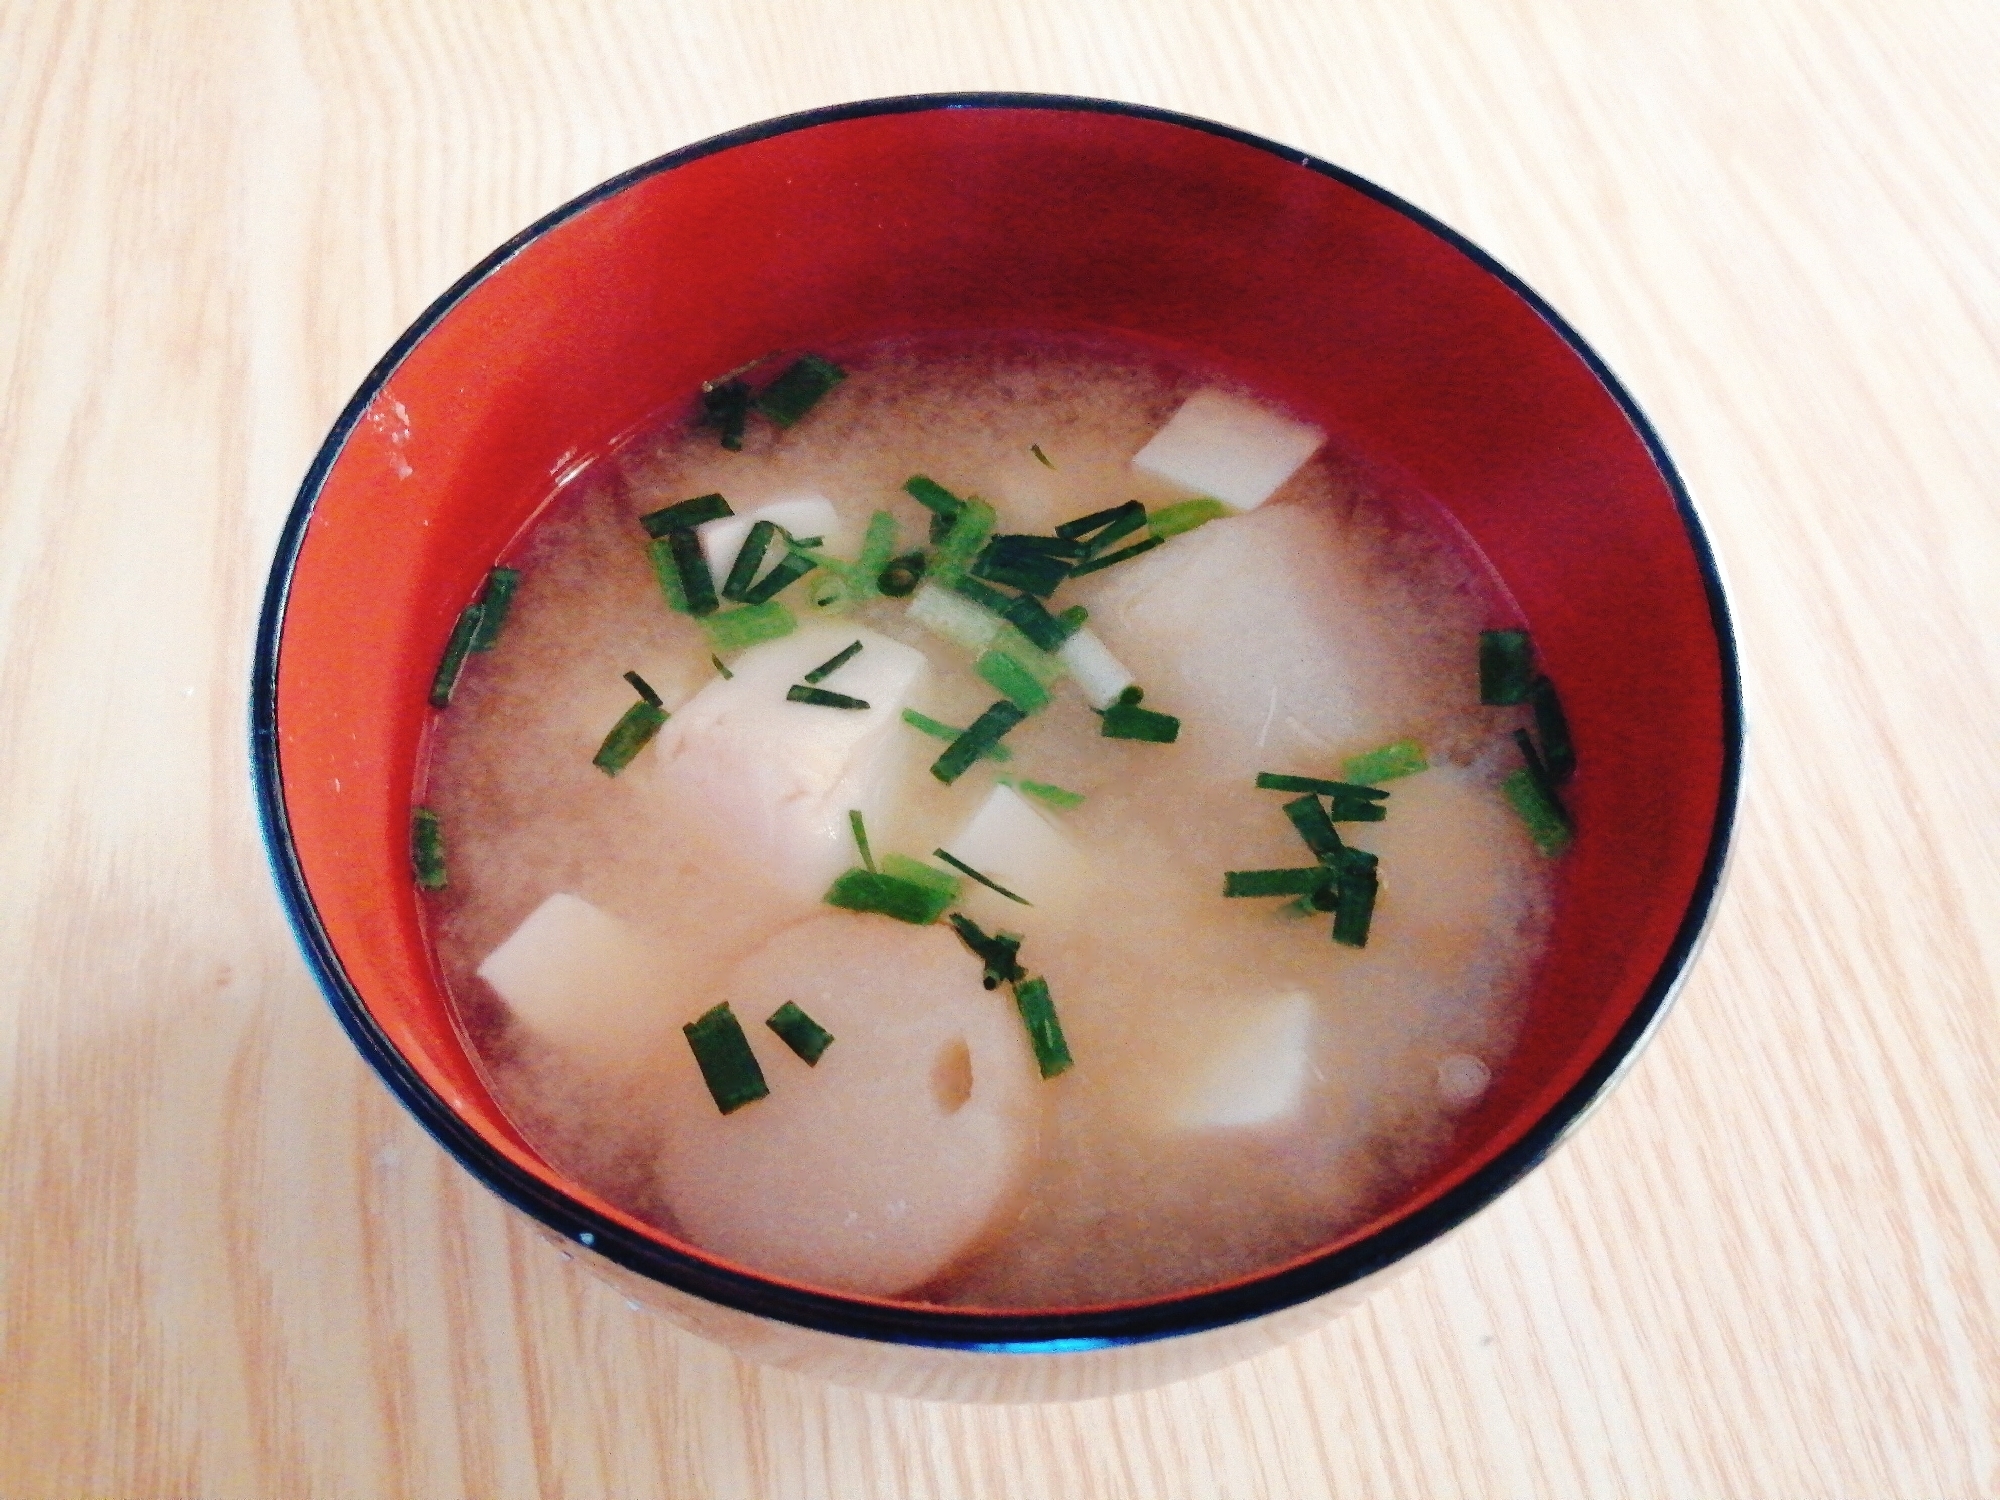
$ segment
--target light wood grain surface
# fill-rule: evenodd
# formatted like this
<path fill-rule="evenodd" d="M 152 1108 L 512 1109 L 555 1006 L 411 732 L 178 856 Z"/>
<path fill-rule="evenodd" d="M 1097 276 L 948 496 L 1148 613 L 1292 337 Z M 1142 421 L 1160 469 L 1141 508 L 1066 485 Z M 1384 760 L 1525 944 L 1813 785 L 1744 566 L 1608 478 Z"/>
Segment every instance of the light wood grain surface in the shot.
<path fill-rule="evenodd" d="M 2000 7 L 1842 0 L 1430 0 L 418 0 L 6 0 L 0 22 L 0 1497 L 1492 1496 L 1952 1500 L 2000 1494 L 2000 180 Z M 280 523 L 319 437 L 380 351 L 459 272 L 530 219 L 623 167 L 724 128 L 843 98 L 972 86 L 1091 93 L 1166 105 L 1259 131 L 1363 172 L 1470 234 L 1562 308 L 1650 409 L 1701 502 L 1735 596 L 1751 695 L 1753 764 L 1727 905 L 1677 1011 L 1632 1079 L 1546 1169 L 1361 1311 L 1264 1359 L 1180 1388 L 1062 1408 L 955 1408 L 863 1395 L 748 1366 L 645 1315 L 561 1258 L 443 1156 L 353 1055 L 295 953 L 269 883 L 247 796 L 245 687 L 254 613 Z"/>

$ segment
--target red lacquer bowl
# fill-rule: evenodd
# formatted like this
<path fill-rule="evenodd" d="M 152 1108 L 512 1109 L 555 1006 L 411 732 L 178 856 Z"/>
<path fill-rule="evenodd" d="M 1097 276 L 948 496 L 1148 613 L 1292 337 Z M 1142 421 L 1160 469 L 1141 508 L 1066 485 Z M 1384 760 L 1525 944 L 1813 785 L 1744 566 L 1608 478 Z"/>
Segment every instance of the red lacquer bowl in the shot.
<path fill-rule="evenodd" d="M 1663 446 L 1601 362 L 1545 304 L 1486 255 L 1407 204 L 1335 167 L 1234 130 L 1142 108 L 1039 95 L 904 98 L 828 109 L 752 127 L 657 159 L 569 203 L 497 251 L 431 307 L 374 370 L 334 427 L 304 483 L 271 575 L 254 671 L 253 750 L 261 812 L 280 889 L 313 969 L 357 1045 L 425 1126 L 479 1178 L 634 1290 L 741 1350 L 886 1388 L 975 1397 L 1077 1394 L 1134 1386 L 1215 1364 L 1299 1329 L 1480 1209 L 1542 1158 L 1605 1091 L 1659 1020 L 1711 913 L 1734 814 L 1741 756 L 1739 684 L 1726 607 L 1708 546 Z M 423 939 L 409 861 L 409 815 L 430 677 L 455 618 L 497 555 L 564 478 L 705 378 L 773 348 L 835 347 L 902 333 L 989 327 L 1138 332 L 1235 370 L 1322 423 L 1343 446 L 1407 473 L 1453 512 L 1521 601 L 1569 713 L 1584 769 L 1572 790 L 1580 837 L 1561 865 L 1559 914 L 1520 1045 L 1441 1163 L 1389 1212 L 1308 1258 L 1230 1285 L 1127 1305 L 1032 1312 L 960 1312 L 823 1293 L 728 1265 L 663 1236 L 563 1179 L 509 1126 L 466 1053 Z"/>

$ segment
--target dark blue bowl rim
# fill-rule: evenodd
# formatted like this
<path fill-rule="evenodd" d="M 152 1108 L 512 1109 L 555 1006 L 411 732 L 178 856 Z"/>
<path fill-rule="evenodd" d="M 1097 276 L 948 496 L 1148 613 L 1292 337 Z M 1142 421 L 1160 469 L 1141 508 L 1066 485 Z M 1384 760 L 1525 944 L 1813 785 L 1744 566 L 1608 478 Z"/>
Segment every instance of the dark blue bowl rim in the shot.
<path fill-rule="evenodd" d="M 250 723 L 253 784 L 264 840 L 283 905 L 314 976 L 353 1042 L 410 1112 L 455 1158 L 498 1195 L 559 1234 L 645 1277 L 727 1307 L 833 1333 L 870 1340 L 966 1350 L 1019 1353 L 1110 1347 L 1241 1323 L 1337 1291 L 1388 1267 L 1464 1223 L 1547 1157 L 1609 1089 L 1664 1016 L 1712 915 L 1726 864 L 1740 788 L 1743 750 L 1742 690 L 1736 644 L 1718 567 L 1690 496 L 1657 433 L 1600 357 L 1545 301 L 1483 250 L 1423 211 L 1351 172 L 1247 132 L 1184 114 L 1142 105 L 1062 95 L 971 92 L 892 97 L 817 108 L 727 132 L 648 161 L 574 198 L 499 247 L 432 303 L 378 363 L 345 407 L 315 457 L 284 527 L 264 597 L 254 655 Z M 1068 1312 L 965 1311 L 867 1302 L 766 1281 L 678 1252 L 576 1203 L 501 1155 L 459 1117 L 400 1054 L 371 1016 L 332 948 L 304 881 L 283 799 L 276 708 L 278 654 L 291 579 L 305 533 L 324 482 L 370 402 L 417 343 L 469 292 L 543 234 L 639 181 L 740 145 L 826 124 L 880 115 L 959 109 L 1025 109 L 1115 114 L 1162 122 L 1229 139 L 1325 175 L 1401 214 L 1450 245 L 1521 298 L 1577 353 L 1631 422 L 1672 494 L 1699 567 L 1716 638 L 1723 697 L 1724 774 L 1704 864 L 1672 945 L 1633 1013 L 1568 1093 L 1492 1161 L 1440 1197 L 1357 1242 L 1235 1285 L 1119 1307 Z"/>

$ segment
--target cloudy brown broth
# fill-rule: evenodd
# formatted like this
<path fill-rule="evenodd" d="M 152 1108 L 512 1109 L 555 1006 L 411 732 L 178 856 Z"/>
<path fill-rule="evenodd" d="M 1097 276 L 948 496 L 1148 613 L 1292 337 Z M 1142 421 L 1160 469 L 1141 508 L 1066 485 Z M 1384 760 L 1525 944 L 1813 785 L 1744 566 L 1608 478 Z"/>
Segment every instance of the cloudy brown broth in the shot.
<path fill-rule="evenodd" d="M 523 578 L 497 649 L 475 654 L 436 729 L 421 798 L 445 829 L 450 886 L 427 899 L 437 956 L 465 1032 L 501 1106 L 560 1171 L 650 1223 L 752 1269 L 837 1289 L 971 1306 L 1069 1306 L 1165 1294 L 1241 1276 L 1312 1251 L 1391 1204 L 1449 1148 L 1456 1122 L 1509 1056 L 1548 912 L 1551 868 L 1499 792 L 1521 714 L 1479 705 L 1478 634 L 1519 619 L 1491 571 L 1432 502 L 1326 445 L 1265 500 L 1055 590 L 1049 608 L 1087 607 L 1088 628 L 1181 731 L 1171 745 L 1107 739 L 1073 679 L 950 786 L 929 772 L 944 743 L 898 722 L 878 746 L 867 827 L 876 857 L 948 849 L 1004 776 L 1082 795 L 1073 808 L 1024 799 L 1053 841 L 1025 908 L 967 881 L 956 911 L 1023 935 L 1020 965 L 1046 982 L 1075 1066 L 1043 1080 L 1009 987 L 982 988 L 980 963 L 952 931 L 827 906 L 827 872 L 862 863 L 852 842 L 791 850 L 805 803 L 757 804 L 811 758 L 784 737 L 842 709 L 790 704 L 730 737 L 710 724 L 722 681 L 704 628 L 665 604 L 638 517 L 689 497 L 720 491 L 739 515 L 805 492 L 832 502 L 838 523 L 826 549 L 851 560 L 873 511 L 895 513 L 901 553 L 925 545 L 929 515 L 902 490 L 913 474 L 992 503 L 1004 533 L 1033 533 L 1135 498 L 1156 512 L 1192 492 L 1131 462 L 1192 394 L 1216 389 L 1278 408 L 1198 365 L 1110 339 L 963 336 L 831 351 L 848 376 L 789 430 L 752 415 L 739 453 L 679 410 L 566 487 L 507 560 Z M 1343 840 L 1379 855 L 1380 891 L 1365 948 L 1334 944 L 1328 916 L 1282 898 L 1224 899 L 1223 874 L 1313 863 L 1261 770 L 1340 780 L 1347 759 L 1401 740 L 1420 744 L 1430 769 L 1386 782 L 1386 820 L 1339 825 Z M 898 682 L 899 645 L 922 653 L 906 706 L 962 729 L 998 698 L 964 649 L 912 620 L 908 598 L 813 606 L 825 575 L 813 574 L 778 596 L 801 621 L 794 636 L 722 656 L 739 681 L 773 693 L 854 638 L 876 642 L 823 681 Z M 682 1027 L 725 1000 L 751 1044 L 769 1093 L 724 1116 L 710 1095 Z M 672 717 L 616 777 L 592 765 L 605 734 L 636 699 L 624 672 L 640 674 Z M 478 970 L 556 896 L 549 924 L 587 951 L 491 968 L 539 997 L 511 1003 Z M 764 1021 L 789 999 L 836 1038 L 810 1067 Z"/>

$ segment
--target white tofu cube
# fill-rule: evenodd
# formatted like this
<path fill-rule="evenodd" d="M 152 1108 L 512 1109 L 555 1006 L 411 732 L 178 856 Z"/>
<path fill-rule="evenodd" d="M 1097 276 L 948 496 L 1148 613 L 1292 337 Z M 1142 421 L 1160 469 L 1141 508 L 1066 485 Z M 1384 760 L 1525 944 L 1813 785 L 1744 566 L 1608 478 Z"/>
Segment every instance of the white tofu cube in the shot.
<path fill-rule="evenodd" d="M 1087 702 L 1095 709 L 1104 710 L 1116 701 L 1120 693 L 1134 682 L 1134 676 L 1110 652 L 1093 632 L 1086 628 L 1077 631 L 1055 653 L 1074 678 Z"/>
<path fill-rule="evenodd" d="M 973 918 L 985 925 L 1022 926 L 1039 916 L 1064 916 L 1081 900 L 1088 882 L 1087 861 L 1079 848 L 1026 798 L 1009 786 L 996 784 L 973 815 L 943 847 L 956 858 L 1031 903 L 1028 909 L 966 879 L 962 903 Z"/>
<path fill-rule="evenodd" d="M 1135 467 L 1200 495 L 1211 496 L 1240 511 L 1255 509 L 1267 500 L 1324 443 L 1324 432 L 1243 398 L 1211 389 L 1191 396 L 1132 460 Z"/>
<path fill-rule="evenodd" d="M 1297 1112 L 1304 1098 L 1311 1070 L 1310 1041 L 1315 1009 L 1312 996 L 1295 990 L 1246 1007 L 1227 1041 L 1211 1058 L 1176 1112 L 1176 1122 L 1187 1129 L 1235 1128 L 1273 1124 Z"/>
<path fill-rule="evenodd" d="M 756 509 L 705 523 L 695 529 L 718 589 L 725 580 L 754 524 L 761 520 L 777 525 L 797 539 L 823 538 L 827 549 L 838 553 L 846 542 L 845 528 L 831 502 L 814 493 L 783 497 Z M 783 554 L 767 550 L 766 567 Z"/>
<path fill-rule="evenodd" d="M 847 1292 L 890 1296 L 935 1278 L 1015 1218 L 1028 1177 L 1046 1098 L 1024 1028 L 1011 1003 L 982 989 L 979 967 L 947 929 L 910 927 L 882 917 L 840 914 L 793 925 L 745 960 L 720 985 L 757 1058 L 770 1093 L 723 1117 L 686 1051 L 661 1071 L 666 1110 L 657 1177 L 675 1222 L 695 1245 L 761 1272 Z M 787 1000 L 799 1006 L 835 1039 L 811 1066 L 792 1053 L 764 1023 Z"/>
<path fill-rule="evenodd" d="M 508 1006 L 516 1021 L 567 1056 L 598 1072 L 623 1070 L 652 1056 L 674 1027 L 674 976 L 657 953 L 625 924 L 573 894 L 550 895 L 476 970 Z"/>
<path fill-rule="evenodd" d="M 714 678 L 674 714 L 661 734 L 649 769 L 681 835 L 699 841 L 704 859 L 803 900 L 817 901 L 839 873 L 858 861 L 848 812 L 859 809 L 879 846 L 892 848 L 901 786 L 923 744 L 900 725 L 900 715 L 929 670 L 923 652 L 855 625 L 810 625 L 781 640 L 752 647 L 733 662 L 733 678 Z M 788 702 L 787 690 L 856 639 L 864 648 L 818 685 L 869 704 L 859 711 Z"/>

